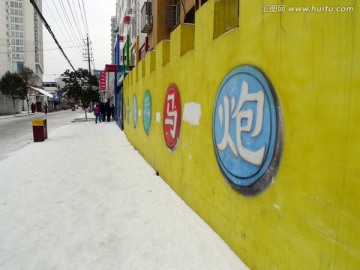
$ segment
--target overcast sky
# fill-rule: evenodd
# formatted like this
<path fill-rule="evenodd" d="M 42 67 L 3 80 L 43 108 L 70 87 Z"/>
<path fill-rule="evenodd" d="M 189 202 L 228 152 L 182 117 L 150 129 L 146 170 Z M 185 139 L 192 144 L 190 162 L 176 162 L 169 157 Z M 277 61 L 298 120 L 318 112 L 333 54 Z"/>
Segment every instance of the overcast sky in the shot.
<path fill-rule="evenodd" d="M 111 17 L 115 16 L 116 12 L 115 8 L 116 4 L 116 0 L 105 0 L 101 1 L 95 0 L 75 0 L 65 1 L 43 0 L 42 8 L 42 12 L 51 29 L 66 55 L 75 69 L 82 68 L 88 68 L 88 63 L 83 56 L 86 46 L 86 29 L 88 29 L 90 39 L 92 43 L 92 51 L 93 61 L 91 65 L 92 69 L 104 69 L 105 65 L 111 63 Z M 70 65 L 61 52 L 46 28 L 43 26 L 44 40 L 44 74 L 43 81 L 52 81 L 59 76 L 67 69 L 73 70 Z M 83 4 L 85 7 L 85 14 L 83 11 Z"/>

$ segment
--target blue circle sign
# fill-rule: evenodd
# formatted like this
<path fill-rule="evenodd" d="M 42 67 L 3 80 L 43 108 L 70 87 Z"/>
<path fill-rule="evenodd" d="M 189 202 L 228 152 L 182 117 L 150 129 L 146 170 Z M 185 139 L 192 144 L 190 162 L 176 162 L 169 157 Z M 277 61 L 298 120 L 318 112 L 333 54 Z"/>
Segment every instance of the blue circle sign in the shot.
<path fill-rule="evenodd" d="M 149 90 L 146 90 L 144 95 L 143 112 L 143 123 L 144 129 L 146 134 L 149 135 L 151 124 L 152 108 L 151 95 Z"/>
<path fill-rule="evenodd" d="M 265 189 L 271 182 L 277 170 L 280 158 L 280 154 L 282 146 L 282 130 L 279 104 L 271 85 L 267 79 L 259 70 L 252 66 L 241 66 L 230 72 L 224 79 L 219 88 L 215 102 L 213 114 L 213 137 L 214 147 L 218 164 L 223 174 L 230 185 L 245 195 L 253 195 L 258 193 Z"/>

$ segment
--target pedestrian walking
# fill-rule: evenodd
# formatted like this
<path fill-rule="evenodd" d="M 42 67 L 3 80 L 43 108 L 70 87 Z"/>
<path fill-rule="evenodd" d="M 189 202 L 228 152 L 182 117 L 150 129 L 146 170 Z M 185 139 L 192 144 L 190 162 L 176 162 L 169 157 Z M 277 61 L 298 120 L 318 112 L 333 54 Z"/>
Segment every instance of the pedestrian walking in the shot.
<path fill-rule="evenodd" d="M 110 122 L 111 112 L 110 99 L 108 99 L 105 105 L 106 117 L 107 122 Z"/>
<path fill-rule="evenodd" d="M 102 102 L 100 102 L 101 119 L 104 123 L 105 121 L 105 112 L 106 114 L 105 104 Z"/>
<path fill-rule="evenodd" d="M 44 105 L 45 114 L 47 114 L 48 108 L 48 106 L 46 102 Z"/>
<path fill-rule="evenodd" d="M 95 121 L 96 125 L 99 118 L 99 120 L 100 124 L 102 120 L 101 119 L 101 112 L 99 104 L 96 104 L 96 105 L 94 109 Z"/>
<path fill-rule="evenodd" d="M 112 104 L 111 108 L 111 112 L 112 120 L 114 120 L 114 104 Z"/>

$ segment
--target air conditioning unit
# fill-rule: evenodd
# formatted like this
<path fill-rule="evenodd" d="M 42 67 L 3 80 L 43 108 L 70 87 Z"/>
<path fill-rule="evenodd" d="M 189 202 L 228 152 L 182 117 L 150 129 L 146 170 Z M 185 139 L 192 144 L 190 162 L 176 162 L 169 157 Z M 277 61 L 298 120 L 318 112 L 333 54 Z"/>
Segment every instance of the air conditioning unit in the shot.
<path fill-rule="evenodd" d="M 173 28 L 180 23 L 180 18 L 179 9 L 178 5 L 167 5 L 166 10 L 166 26 L 171 29 Z"/>

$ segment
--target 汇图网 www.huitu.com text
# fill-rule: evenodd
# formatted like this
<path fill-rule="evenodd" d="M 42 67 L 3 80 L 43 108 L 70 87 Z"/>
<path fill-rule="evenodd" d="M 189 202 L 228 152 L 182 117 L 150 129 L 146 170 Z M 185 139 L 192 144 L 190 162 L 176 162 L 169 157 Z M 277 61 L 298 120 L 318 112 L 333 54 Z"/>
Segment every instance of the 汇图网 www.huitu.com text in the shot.
<path fill-rule="evenodd" d="M 278 5 L 274 5 L 268 4 L 270 5 L 262 5 L 262 12 L 267 13 L 291 12 L 330 12 L 328 13 L 335 12 L 340 12 L 342 13 L 351 12 L 355 11 L 353 6 L 338 6 L 336 7 L 324 5 L 320 6 L 314 6 L 316 5 L 308 6 L 296 6 Z"/>

